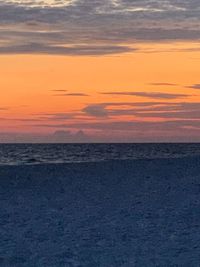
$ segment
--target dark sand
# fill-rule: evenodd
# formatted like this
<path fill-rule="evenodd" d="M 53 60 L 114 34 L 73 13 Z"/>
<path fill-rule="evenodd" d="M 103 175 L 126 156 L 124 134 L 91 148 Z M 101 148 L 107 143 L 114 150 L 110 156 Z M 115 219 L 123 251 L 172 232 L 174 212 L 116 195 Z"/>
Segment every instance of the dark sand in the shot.
<path fill-rule="evenodd" d="M 42 165 L 28 166 L 0 166 L 0 266 L 29 267 L 132 267 L 178 266 L 184 267 L 200 267 L 200 158 L 186 158 L 184 159 L 173 159 L 117 161 L 91 163 Z"/>

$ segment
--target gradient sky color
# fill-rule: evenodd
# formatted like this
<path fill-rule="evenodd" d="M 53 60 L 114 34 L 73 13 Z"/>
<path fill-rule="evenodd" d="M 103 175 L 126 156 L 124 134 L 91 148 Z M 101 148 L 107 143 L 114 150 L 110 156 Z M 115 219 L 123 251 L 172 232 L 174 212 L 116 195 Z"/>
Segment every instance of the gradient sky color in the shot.
<path fill-rule="evenodd" d="M 22 142 L 29 141 L 67 141 L 71 142 L 82 141 L 134 142 L 169 141 L 200 141 L 200 48 L 199 44 L 200 34 L 200 25 L 199 20 L 200 4 L 197 0 L 181 1 L 177 0 L 159 1 L 143 0 L 139 1 L 127 0 L 105 0 L 37 1 L 3 0 L 0 4 L 0 119 L 1 126 L 0 137 L 1 142 L 18 141 Z"/>

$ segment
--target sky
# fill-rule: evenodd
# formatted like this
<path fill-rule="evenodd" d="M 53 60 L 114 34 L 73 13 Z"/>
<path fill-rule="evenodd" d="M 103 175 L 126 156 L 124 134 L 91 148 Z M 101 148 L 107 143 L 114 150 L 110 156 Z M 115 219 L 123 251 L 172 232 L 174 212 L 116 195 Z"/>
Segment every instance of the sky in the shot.
<path fill-rule="evenodd" d="M 0 0 L 0 142 L 200 142 L 200 0 L 65 0 Z"/>

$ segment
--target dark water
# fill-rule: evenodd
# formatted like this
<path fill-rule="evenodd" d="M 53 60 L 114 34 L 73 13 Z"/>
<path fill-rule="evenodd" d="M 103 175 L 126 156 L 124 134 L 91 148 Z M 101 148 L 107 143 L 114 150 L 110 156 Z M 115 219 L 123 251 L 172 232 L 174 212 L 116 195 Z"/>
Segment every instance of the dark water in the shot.
<path fill-rule="evenodd" d="M 27 166 L 0 166 L 0 267 L 118 267 L 200 267 L 200 157 L 192 157 L 200 154 L 200 145 L 194 144 L 147 144 L 93 145 L 0 145 L 1 164 L 28 164 L 46 162 L 62 162 L 103 161 L 93 164 L 74 164 L 61 166 L 56 164 Z M 159 158 L 174 158 L 168 160 L 140 161 L 105 161 L 109 159 Z M 173 157 L 184 157 L 188 158 L 176 159 Z"/>
<path fill-rule="evenodd" d="M 0 144 L 0 165 L 42 164 L 43 163 L 60 163 L 85 162 L 114 160 L 137 159 L 142 159 L 149 158 L 147 159 L 162 158 L 175 158 L 195 156 L 200 155 L 200 144 L 193 144 L 188 144 Z"/>

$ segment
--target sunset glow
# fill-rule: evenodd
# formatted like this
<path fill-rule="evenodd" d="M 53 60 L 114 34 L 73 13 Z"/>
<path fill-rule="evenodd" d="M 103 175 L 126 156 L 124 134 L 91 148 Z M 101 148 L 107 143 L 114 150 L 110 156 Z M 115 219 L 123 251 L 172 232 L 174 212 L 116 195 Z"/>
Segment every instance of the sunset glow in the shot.
<path fill-rule="evenodd" d="M 153 141 L 183 141 L 200 140 L 199 134 L 200 128 L 200 82 L 199 73 L 200 65 L 199 30 L 198 19 L 192 11 L 195 7 L 195 1 L 191 1 L 191 10 L 187 9 L 186 1 L 179 5 L 179 1 L 159 1 L 157 7 L 151 7 L 150 1 L 141 1 L 140 5 L 131 1 L 110 1 L 107 5 L 96 1 L 96 6 L 86 1 L 82 3 L 78 1 L 59 1 L 60 5 L 53 1 L 35 1 L 33 5 L 28 1 L 2 1 L 0 9 L 7 11 L 7 17 L 0 16 L 0 112 L 1 134 L 9 133 L 14 136 L 18 134 L 43 135 L 51 135 L 58 131 L 74 134 L 78 131 L 83 131 L 88 141 Z M 15 9 L 18 13 L 18 17 L 10 18 L 8 13 Z M 85 13 L 87 9 L 91 17 L 90 23 Z M 109 26 L 103 31 L 105 18 Z M 184 12 L 188 12 L 188 18 L 183 20 Z M 71 20 L 65 16 L 69 12 Z M 31 13 L 31 20 L 26 11 Z M 175 3 L 173 11 L 171 2 Z M 36 13 L 43 10 L 44 14 Z M 56 17 L 56 23 L 51 23 Z M 116 18 L 122 18 L 120 23 Z"/>

